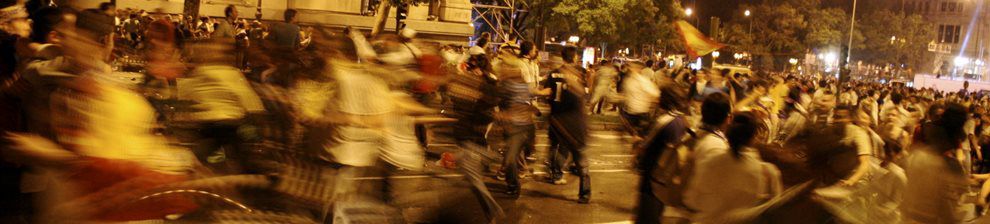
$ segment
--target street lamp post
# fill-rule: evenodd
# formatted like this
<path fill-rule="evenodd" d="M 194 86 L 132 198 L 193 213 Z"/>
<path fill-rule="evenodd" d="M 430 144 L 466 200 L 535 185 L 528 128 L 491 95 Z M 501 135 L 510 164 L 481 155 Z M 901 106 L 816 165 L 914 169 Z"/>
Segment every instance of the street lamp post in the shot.
<path fill-rule="evenodd" d="M 712 52 L 712 58 L 713 56 L 712 63 L 712 67 L 713 67 L 718 63 L 716 62 L 718 57 L 720 56 L 720 52 L 719 51 L 716 51 Z"/>
<path fill-rule="evenodd" d="M 752 32 L 752 26 L 753 22 L 751 17 L 750 19 L 751 13 L 751 11 L 747 9 L 747 10 L 744 11 L 744 16 L 749 20 L 748 33 L 750 36 Z"/>
<path fill-rule="evenodd" d="M 847 46 L 848 47 L 847 52 L 846 58 L 844 59 L 848 67 L 848 64 L 851 57 L 851 52 L 853 39 L 853 35 L 855 23 L 857 0 L 853 0 L 853 5 L 852 9 L 850 27 L 849 34 L 849 38 Z"/>

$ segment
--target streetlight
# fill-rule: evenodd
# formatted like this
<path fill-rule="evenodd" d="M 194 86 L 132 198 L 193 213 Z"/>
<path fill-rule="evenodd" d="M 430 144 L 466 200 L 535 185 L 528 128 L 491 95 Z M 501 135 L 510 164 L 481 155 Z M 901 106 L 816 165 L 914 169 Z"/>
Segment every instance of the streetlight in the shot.
<path fill-rule="evenodd" d="M 685 11 L 686 16 L 690 17 L 693 13 L 693 12 L 692 8 L 686 8 Z"/>
<path fill-rule="evenodd" d="M 749 20 L 748 33 L 746 34 L 751 34 L 752 32 L 752 26 L 753 22 L 751 17 L 750 19 L 751 14 L 752 14 L 750 10 L 749 11 L 748 9 L 744 11 L 744 16 Z"/>
<path fill-rule="evenodd" d="M 799 60 L 795 58 L 791 58 L 787 61 L 792 65 L 792 69 L 794 69 L 797 65 L 798 61 Z"/>
<path fill-rule="evenodd" d="M 717 61 L 716 63 L 718 57 L 720 56 L 720 52 L 718 51 L 713 51 L 712 54 L 712 65 L 713 67 L 718 64 L 717 63 Z"/>

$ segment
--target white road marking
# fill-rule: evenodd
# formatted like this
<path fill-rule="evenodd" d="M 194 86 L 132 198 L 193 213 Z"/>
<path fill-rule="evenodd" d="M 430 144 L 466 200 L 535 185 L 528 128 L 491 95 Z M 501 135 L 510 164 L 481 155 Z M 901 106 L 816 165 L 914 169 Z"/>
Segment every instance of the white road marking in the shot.
<path fill-rule="evenodd" d="M 399 175 L 388 177 L 394 179 L 417 179 L 421 178 L 442 177 L 463 177 L 463 174 L 439 174 L 435 175 Z M 611 173 L 632 172 L 632 170 L 626 169 L 602 169 L 600 170 L 589 170 L 590 173 Z M 386 177 L 357 177 L 355 178 L 350 178 L 350 180 L 384 180 Z M 532 174 L 541 175 L 548 173 L 544 171 L 537 171 Z M 569 173 L 569 171 L 564 171 L 564 173 Z"/>
<path fill-rule="evenodd" d="M 617 221 L 615 222 L 611 222 L 595 223 L 598 224 L 631 224 L 635 222 L 631 221 Z"/>
<path fill-rule="evenodd" d="M 603 155 L 600 156 L 604 157 L 633 157 L 636 155 L 628 154 L 607 154 Z"/>

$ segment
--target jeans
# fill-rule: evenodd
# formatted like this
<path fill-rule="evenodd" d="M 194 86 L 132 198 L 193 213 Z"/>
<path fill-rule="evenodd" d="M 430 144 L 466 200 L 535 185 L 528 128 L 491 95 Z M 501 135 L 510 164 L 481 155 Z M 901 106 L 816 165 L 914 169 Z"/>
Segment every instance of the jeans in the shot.
<path fill-rule="evenodd" d="M 532 124 L 522 125 L 509 124 L 504 126 L 504 131 L 506 139 L 506 151 L 503 158 L 503 169 L 506 176 L 507 186 L 509 190 L 517 190 L 520 188 L 519 179 L 519 169 L 523 166 L 524 159 L 522 156 L 522 151 L 526 144 L 532 144 L 535 140 L 535 125 Z"/>
<path fill-rule="evenodd" d="M 641 174 L 639 198 L 635 219 L 635 224 L 660 224 L 664 208 L 664 204 L 653 194 L 650 184 L 649 173 L 645 172 Z"/>
<path fill-rule="evenodd" d="M 565 130 L 553 130 L 558 128 L 554 126 L 550 126 L 550 148 L 552 159 L 549 167 L 550 171 L 551 179 L 563 178 L 563 169 L 568 163 L 568 156 L 570 156 L 572 161 L 577 167 L 575 175 L 579 176 L 580 179 L 579 194 L 584 195 L 591 193 L 590 185 L 589 164 L 586 156 L 582 148 L 572 146 L 569 144 L 562 144 L 559 134 L 554 134 Z"/>
<path fill-rule="evenodd" d="M 624 110 L 620 110 L 620 115 L 629 122 L 636 134 L 640 136 L 645 135 L 649 126 L 648 122 L 649 118 L 648 113 L 642 114 L 632 114 L 628 113 Z"/>

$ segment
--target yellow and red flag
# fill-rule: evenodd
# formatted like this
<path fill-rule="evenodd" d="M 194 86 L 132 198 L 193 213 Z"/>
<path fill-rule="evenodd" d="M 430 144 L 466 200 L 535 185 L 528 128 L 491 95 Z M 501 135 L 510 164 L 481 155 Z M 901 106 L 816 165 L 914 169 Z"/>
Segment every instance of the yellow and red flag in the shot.
<path fill-rule="evenodd" d="M 689 23 L 681 19 L 674 24 L 683 41 L 687 52 L 691 59 L 708 54 L 725 46 L 718 42 L 707 37 Z"/>

